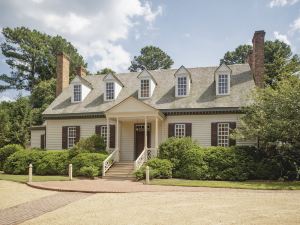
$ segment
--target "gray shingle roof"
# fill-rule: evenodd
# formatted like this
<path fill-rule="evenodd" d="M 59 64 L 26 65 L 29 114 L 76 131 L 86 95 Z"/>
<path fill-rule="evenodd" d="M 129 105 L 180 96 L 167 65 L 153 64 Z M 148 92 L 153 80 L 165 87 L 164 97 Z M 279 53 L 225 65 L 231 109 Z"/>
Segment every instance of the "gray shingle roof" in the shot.
<path fill-rule="evenodd" d="M 157 82 L 153 95 L 150 99 L 140 100 L 158 109 L 200 109 L 230 107 L 240 107 L 244 106 L 250 102 L 249 93 L 255 86 L 250 68 L 248 64 L 238 64 L 229 66 L 232 71 L 231 82 L 231 90 L 230 95 L 224 96 L 216 96 L 214 77 L 214 72 L 219 67 L 209 67 L 187 68 L 191 75 L 193 81 L 190 92 L 189 97 L 175 98 L 175 81 L 174 74 L 178 69 L 149 71 Z M 140 72 L 133 72 L 129 73 L 122 73 L 115 75 L 124 85 L 118 97 L 115 101 L 109 102 L 104 102 L 103 75 L 86 76 L 85 79 L 94 87 L 82 103 L 71 103 L 71 97 L 72 91 L 70 87 L 63 91 L 42 114 L 46 115 L 50 115 L 86 113 L 97 113 L 105 111 L 129 96 L 133 96 L 138 98 L 139 80 L 137 77 Z"/>

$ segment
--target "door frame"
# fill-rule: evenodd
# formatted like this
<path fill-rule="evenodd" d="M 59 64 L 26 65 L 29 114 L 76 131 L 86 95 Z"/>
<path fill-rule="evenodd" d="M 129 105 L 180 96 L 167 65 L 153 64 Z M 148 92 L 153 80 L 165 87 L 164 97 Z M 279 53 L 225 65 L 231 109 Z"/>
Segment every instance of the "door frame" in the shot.
<path fill-rule="evenodd" d="M 135 161 L 138 156 L 137 153 L 137 145 L 136 130 L 136 125 L 143 125 L 144 127 L 145 123 L 134 123 L 134 159 Z M 151 123 L 147 123 L 147 127 L 149 124 L 149 131 L 150 135 L 147 136 L 147 142 L 149 142 L 150 142 L 150 145 L 151 147 Z M 148 143 L 147 144 L 148 147 Z"/>

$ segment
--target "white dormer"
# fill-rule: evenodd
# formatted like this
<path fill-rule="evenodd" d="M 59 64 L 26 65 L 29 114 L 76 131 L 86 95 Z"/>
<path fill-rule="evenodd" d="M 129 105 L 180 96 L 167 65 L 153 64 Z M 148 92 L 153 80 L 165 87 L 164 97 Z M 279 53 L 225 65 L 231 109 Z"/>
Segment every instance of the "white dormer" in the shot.
<path fill-rule="evenodd" d="M 122 87 L 124 87 L 124 85 L 122 83 L 115 75 L 111 74 L 107 74 L 103 79 L 104 83 L 104 97 L 105 101 L 112 101 L 116 99 L 121 91 Z"/>
<path fill-rule="evenodd" d="M 225 64 L 223 63 L 216 69 L 215 74 L 216 91 L 216 95 L 228 95 L 230 94 L 230 90 L 231 76 L 232 72 L 230 68 Z"/>
<path fill-rule="evenodd" d="M 185 97 L 189 95 L 191 85 L 192 81 L 190 72 L 183 66 L 181 66 L 175 73 L 174 75 L 176 80 L 175 81 L 175 97 Z"/>
<path fill-rule="evenodd" d="M 72 81 L 70 85 L 72 91 L 71 102 L 74 103 L 78 103 L 83 101 L 90 92 L 92 88 L 92 86 L 88 81 L 83 78 L 79 76 L 76 76 Z"/>
<path fill-rule="evenodd" d="M 150 72 L 145 69 L 136 77 L 139 79 L 139 88 L 138 95 L 140 99 L 144 99 L 151 98 L 151 97 L 153 94 L 155 88 L 157 84 L 157 83 L 154 78 L 151 74 Z"/>

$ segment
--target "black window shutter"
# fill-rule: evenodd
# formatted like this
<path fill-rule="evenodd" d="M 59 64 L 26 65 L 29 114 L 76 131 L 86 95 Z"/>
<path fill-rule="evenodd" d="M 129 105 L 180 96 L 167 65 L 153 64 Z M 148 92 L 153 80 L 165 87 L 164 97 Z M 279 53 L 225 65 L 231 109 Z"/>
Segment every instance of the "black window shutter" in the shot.
<path fill-rule="evenodd" d="M 232 133 L 236 127 L 236 122 L 231 122 L 229 123 L 230 131 L 229 133 L 232 134 Z M 236 140 L 231 138 L 229 140 L 229 146 L 235 146 L 236 144 Z"/>
<path fill-rule="evenodd" d="M 95 134 L 100 135 L 101 135 L 101 125 L 96 125 L 95 128 Z"/>
<path fill-rule="evenodd" d="M 168 137 L 174 137 L 175 136 L 174 133 L 175 124 L 173 123 L 169 123 L 168 126 Z"/>
<path fill-rule="evenodd" d="M 68 140 L 68 128 L 67 126 L 63 126 L 62 129 L 62 149 L 66 149 L 68 148 L 67 144 L 68 142 L 67 138 Z"/>
<path fill-rule="evenodd" d="M 115 148 L 115 125 L 110 125 L 110 148 Z"/>
<path fill-rule="evenodd" d="M 218 140 L 217 131 L 218 127 L 218 123 L 211 123 L 211 146 L 216 146 L 218 145 L 218 141 L 217 138 Z"/>
<path fill-rule="evenodd" d="M 42 134 L 40 137 L 40 147 L 41 149 L 45 149 L 45 134 Z"/>
<path fill-rule="evenodd" d="M 192 137 L 192 123 L 185 123 L 185 130 L 186 128 L 185 135 L 187 137 Z"/>
<path fill-rule="evenodd" d="M 76 134 L 75 145 L 78 141 L 79 143 L 80 137 L 80 126 L 76 126 Z"/>

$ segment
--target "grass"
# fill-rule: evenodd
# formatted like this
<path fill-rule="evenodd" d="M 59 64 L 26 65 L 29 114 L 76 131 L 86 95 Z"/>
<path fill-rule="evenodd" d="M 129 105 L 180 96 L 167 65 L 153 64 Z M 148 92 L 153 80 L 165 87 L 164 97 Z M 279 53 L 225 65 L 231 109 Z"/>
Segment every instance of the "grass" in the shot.
<path fill-rule="evenodd" d="M 28 175 L 15 175 L 0 173 L 0 180 L 12 181 L 22 183 L 26 183 L 28 180 Z M 53 181 L 66 181 L 70 179 L 66 176 L 41 176 L 33 175 L 33 182 Z"/>
<path fill-rule="evenodd" d="M 267 190 L 300 190 L 300 182 L 298 181 L 290 182 L 268 181 L 246 181 L 242 182 L 224 181 L 214 181 L 194 180 L 172 179 L 155 179 L 150 182 L 153 185 L 159 185 L 176 186 L 197 187 L 201 187 L 224 188 L 231 188 L 244 189 Z"/>

